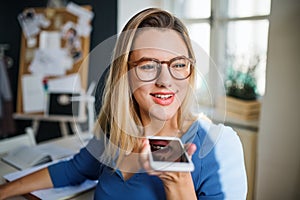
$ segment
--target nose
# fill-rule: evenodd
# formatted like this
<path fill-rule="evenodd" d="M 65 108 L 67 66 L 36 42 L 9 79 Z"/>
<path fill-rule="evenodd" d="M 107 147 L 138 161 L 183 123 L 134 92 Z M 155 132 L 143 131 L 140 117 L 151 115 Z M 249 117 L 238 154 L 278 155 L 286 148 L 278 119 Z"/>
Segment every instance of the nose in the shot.
<path fill-rule="evenodd" d="M 172 79 L 173 79 L 169 71 L 167 64 L 162 64 L 161 72 L 160 73 L 157 79 L 156 80 L 155 84 L 159 87 L 167 87 L 167 88 L 171 87 L 172 83 Z"/>

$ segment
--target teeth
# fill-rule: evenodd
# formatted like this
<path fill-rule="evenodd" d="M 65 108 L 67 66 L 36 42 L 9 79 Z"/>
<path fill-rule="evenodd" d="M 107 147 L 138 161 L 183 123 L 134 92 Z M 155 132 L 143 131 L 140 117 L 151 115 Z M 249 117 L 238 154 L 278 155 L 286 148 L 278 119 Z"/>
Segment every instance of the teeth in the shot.
<path fill-rule="evenodd" d="M 165 146 L 153 145 L 154 144 L 151 145 L 152 147 L 155 151 L 160 150 L 166 148 Z"/>
<path fill-rule="evenodd" d="M 167 99 L 173 96 L 173 95 L 170 94 L 166 95 L 156 94 L 154 95 L 156 98 Z"/>

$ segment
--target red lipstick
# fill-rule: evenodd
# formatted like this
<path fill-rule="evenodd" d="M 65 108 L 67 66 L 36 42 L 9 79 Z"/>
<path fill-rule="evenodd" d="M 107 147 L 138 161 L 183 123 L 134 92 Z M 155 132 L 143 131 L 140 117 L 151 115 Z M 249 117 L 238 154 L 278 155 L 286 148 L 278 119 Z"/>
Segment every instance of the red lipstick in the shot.
<path fill-rule="evenodd" d="M 174 100 L 175 96 L 175 93 L 169 92 L 160 92 L 156 93 L 152 93 L 150 94 L 152 97 L 154 102 L 157 104 L 164 106 L 170 105 Z"/>

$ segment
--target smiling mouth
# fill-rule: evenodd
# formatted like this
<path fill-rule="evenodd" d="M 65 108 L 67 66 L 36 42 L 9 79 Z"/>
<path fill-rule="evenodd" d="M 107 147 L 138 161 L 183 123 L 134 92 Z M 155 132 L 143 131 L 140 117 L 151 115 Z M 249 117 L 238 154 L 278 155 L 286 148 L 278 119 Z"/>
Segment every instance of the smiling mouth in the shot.
<path fill-rule="evenodd" d="M 157 145 L 153 144 L 149 145 L 151 146 L 151 150 L 152 152 L 160 150 L 163 150 L 167 148 L 167 146 Z"/>
<path fill-rule="evenodd" d="M 154 141 L 150 139 L 150 144 L 151 150 L 152 152 L 160 150 L 164 150 L 168 149 L 169 144 L 167 144 L 169 143 L 163 140 L 154 140 Z"/>
<path fill-rule="evenodd" d="M 175 95 L 175 93 L 150 93 L 150 94 L 152 97 L 154 102 L 159 105 L 166 106 L 170 105 L 174 101 Z"/>
<path fill-rule="evenodd" d="M 153 97 L 158 98 L 163 100 L 168 99 L 174 96 L 174 94 L 151 94 Z"/>

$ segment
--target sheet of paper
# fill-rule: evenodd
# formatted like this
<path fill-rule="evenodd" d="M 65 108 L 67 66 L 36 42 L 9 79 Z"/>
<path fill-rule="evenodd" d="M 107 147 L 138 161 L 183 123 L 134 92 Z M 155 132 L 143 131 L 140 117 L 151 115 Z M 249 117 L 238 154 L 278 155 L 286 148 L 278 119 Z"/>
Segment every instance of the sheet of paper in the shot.
<path fill-rule="evenodd" d="M 64 75 L 66 72 L 66 70 L 71 69 L 73 64 L 72 58 L 68 55 L 68 51 L 65 49 L 37 49 L 35 52 L 34 58 L 29 67 L 30 72 L 44 76 L 55 76 Z"/>
<path fill-rule="evenodd" d="M 77 16 L 78 16 L 77 24 L 76 26 L 76 30 L 77 30 L 79 35 L 81 36 L 88 37 L 92 29 L 90 22 L 94 16 L 94 14 L 93 12 L 83 8 L 80 6 L 72 2 L 70 2 L 69 4 L 68 2 L 67 8 L 66 6 L 67 11 Z"/>
<path fill-rule="evenodd" d="M 62 92 L 70 93 L 74 93 L 79 92 L 79 94 L 82 90 L 81 81 L 80 77 L 78 73 L 74 73 L 60 78 L 52 79 L 48 80 L 48 87 L 49 92 L 59 92 L 64 93 Z"/>
<path fill-rule="evenodd" d="M 36 14 L 34 9 L 28 9 L 18 15 L 18 19 L 24 33 L 27 39 L 28 38 L 32 37 L 38 34 L 40 30 L 39 21 Z"/>
<path fill-rule="evenodd" d="M 89 36 L 92 30 L 92 26 L 88 25 L 90 24 L 88 23 L 83 19 L 81 17 L 78 21 L 78 24 L 76 26 L 76 30 L 78 30 L 78 34 L 85 37 Z"/>
<path fill-rule="evenodd" d="M 83 18 L 87 20 L 91 20 L 92 19 L 94 15 L 93 12 L 87 10 L 72 2 L 69 2 L 66 8 L 68 12 L 69 12 L 79 17 L 79 18 Z"/>
<path fill-rule="evenodd" d="M 61 35 L 59 31 L 41 31 L 39 41 L 39 48 L 42 49 L 60 49 L 61 47 Z"/>
<path fill-rule="evenodd" d="M 69 186 L 58 188 L 52 188 L 50 189 L 38 190 L 30 193 L 33 195 L 39 198 L 44 200 L 61 199 L 67 199 L 78 194 L 93 188 L 97 185 L 97 181 L 87 180 L 86 181 L 79 185 L 75 186 Z M 19 178 L 31 173 L 55 163 L 60 162 L 58 161 L 54 161 L 49 163 L 35 167 L 24 170 L 11 173 L 3 176 L 6 180 L 11 181 L 12 181 Z M 65 159 L 66 160 L 70 158 Z"/>
<path fill-rule="evenodd" d="M 31 167 L 54 160 L 58 160 L 75 154 L 76 152 L 67 148 L 61 147 L 54 144 L 41 144 L 43 145 L 32 146 L 34 147 L 28 146 L 21 146 L 16 148 L 11 151 L 9 151 L 7 155 L 1 158 L 4 160 L 4 161 L 13 166 L 19 169 L 26 169 L 30 167 Z"/>
<path fill-rule="evenodd" d="M 58 188 L 52 189 L 40 190 L 30 193 L 37 197 L 41 199 L 46 200 L 60 199 L 60 200 L 64 199 L 68 199 L 79 194 L 83 192 L 91 189 L 95 187 L 97 183 L 97 181 L 87 180 L 86 181 L 76 186 L 69 186 Z"/>
<path fill-rule="evenodd" d="M 23 105 L 23 109 L 25 113 L 35 112 L 39 112 L 44 111 L 45 105 L 45 96 L 42 83 L 43 78 L 42 76 L 32 75 L 23 75 L 22 78 L 22 89 Z"/>

